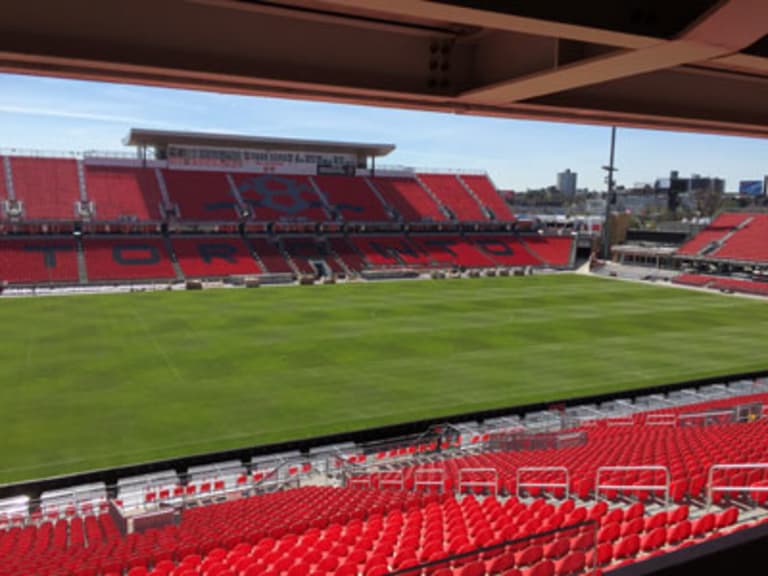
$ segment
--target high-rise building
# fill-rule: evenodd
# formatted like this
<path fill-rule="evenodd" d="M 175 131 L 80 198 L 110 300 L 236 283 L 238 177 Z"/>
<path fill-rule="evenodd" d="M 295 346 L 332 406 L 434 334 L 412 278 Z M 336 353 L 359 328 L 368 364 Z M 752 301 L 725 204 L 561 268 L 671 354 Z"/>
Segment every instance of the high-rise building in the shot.
<path fill-rule="evenodd" d="M 570 197 L 575 196 L 577 184 L 577 172 L 572 172 L 569 168 L 564 171 L 557 174 L 557 181 L 556 186 L 558 191 L 562 194 Z"/>

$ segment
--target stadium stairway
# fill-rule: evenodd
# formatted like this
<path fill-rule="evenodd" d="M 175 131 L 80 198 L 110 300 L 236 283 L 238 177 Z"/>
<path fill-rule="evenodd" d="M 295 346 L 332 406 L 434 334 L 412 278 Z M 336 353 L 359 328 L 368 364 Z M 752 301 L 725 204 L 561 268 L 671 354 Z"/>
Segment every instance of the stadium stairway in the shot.
<path fill-rule="evenodd" d="M 185 281 L 185 275 L 179 263 L 179 261 L 173 245 L 169 236 L 166 233 L 163 237 L 166 250 L 169 256 L 170 260 L 172 266 L 177 280 L 180 281 Z"/>

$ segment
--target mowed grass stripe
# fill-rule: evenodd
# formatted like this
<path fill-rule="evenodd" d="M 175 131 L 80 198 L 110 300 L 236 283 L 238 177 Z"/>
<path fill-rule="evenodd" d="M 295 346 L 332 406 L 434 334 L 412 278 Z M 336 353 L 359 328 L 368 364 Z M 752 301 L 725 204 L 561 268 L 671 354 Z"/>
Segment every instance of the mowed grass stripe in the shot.
<path fill-rule="evenodd" d="M 571 275 L 560 275 L 435 282 L 408 282 L 175 293 L 153 293 L 0 300 L 0 319 L 8 334 L 0 348 L 0 433 L 4 439 L 0 481 L 5 482 L 303 437 L 483 409 L 662 384 L 686 379 L 768 368 L 761 343 L 768 326 L 768 308 L 760 301 Z"/>

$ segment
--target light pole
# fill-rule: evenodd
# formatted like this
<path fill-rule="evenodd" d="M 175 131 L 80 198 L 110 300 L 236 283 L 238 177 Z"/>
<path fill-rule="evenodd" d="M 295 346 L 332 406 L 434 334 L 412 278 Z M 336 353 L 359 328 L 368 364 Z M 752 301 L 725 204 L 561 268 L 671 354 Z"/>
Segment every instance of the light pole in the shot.
<path fill-rule="evenodd" d="M 603 226 L 602 256 L 604 260 L 610 259 L 610 249 L 609 244 L 610 240 L 609 227 L 609 222 L 611 210 L 611 205 L 615 203 L 615 193 L 614 189 L 615 185 L 614 172 L 618 171 L 614 164 L 615 150 L 616 126 L 613 126 L 611 132 L 610 157 L 609 165 L 601 168 L 607 172 L 606 180 L 607 182 L 607 194 L 605 214 L 605 218 Z"/>

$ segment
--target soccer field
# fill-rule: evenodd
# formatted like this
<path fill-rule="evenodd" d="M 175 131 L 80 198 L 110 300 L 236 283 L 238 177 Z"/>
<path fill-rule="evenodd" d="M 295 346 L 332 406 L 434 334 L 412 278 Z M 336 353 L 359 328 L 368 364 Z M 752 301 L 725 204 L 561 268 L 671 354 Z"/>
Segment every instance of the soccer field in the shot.
<path fill-rule="evenodd" d="M 495 407 L 516 405 L 768 368 L 763 339 L 768 331 L 768 305 L 760 301 L 572 275 L 541 276 L 192 292 L 166 292 L 0 300 L 0 321 L 6 332 L 0 350 L 0 436 L 2 440 L 0 483 L 355 429 Z"/>

